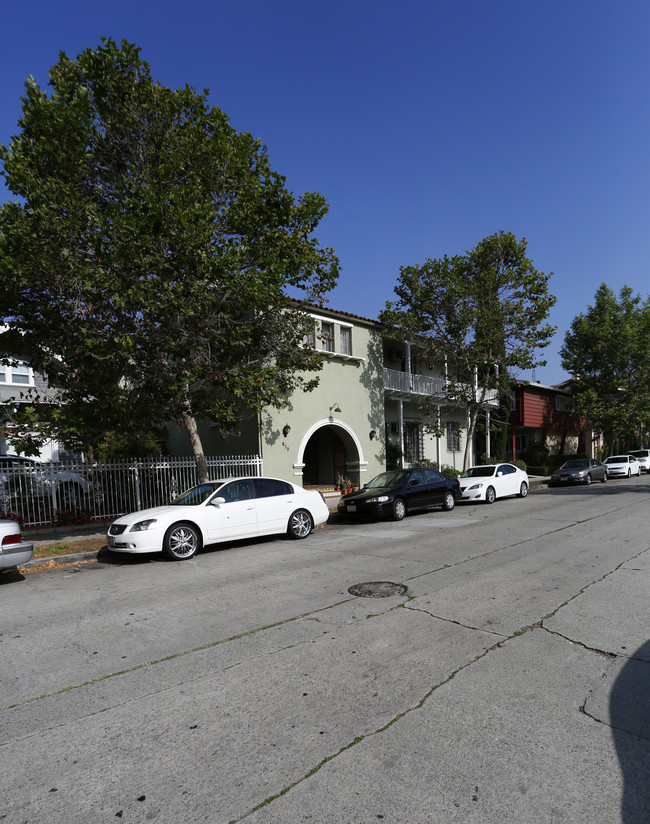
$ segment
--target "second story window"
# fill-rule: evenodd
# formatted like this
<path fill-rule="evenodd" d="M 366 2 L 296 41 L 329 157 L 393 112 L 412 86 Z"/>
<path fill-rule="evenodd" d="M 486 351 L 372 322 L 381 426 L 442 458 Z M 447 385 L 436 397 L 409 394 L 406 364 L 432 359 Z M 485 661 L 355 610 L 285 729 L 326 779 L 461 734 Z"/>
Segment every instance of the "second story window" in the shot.
<path fill-rule="evenodd" d="M 334 352 L 334 323 L 322 322 L 321 328 L 322 351 Z"/>
<path fill-rule="evenodd" d="M 346 327 L 340 326 L 340 350 L 341 354 L 348 355 L 352 355 L 352 330 L 350 327 Z"/>
<path fill-rule="evenodd" d="M 0 383 L 4 384 L 25 385 L 33 385 L 33 379 L 30 367 L 24 363 L 19 363 L 9 366 L 0 364 Z"/>
<path fill-rule="evenodd" d="M 307 348 L 315 348 L 315 336 L 314 327 L 312 326 L 305 334 L 303 337 L 303 346 Z"/>

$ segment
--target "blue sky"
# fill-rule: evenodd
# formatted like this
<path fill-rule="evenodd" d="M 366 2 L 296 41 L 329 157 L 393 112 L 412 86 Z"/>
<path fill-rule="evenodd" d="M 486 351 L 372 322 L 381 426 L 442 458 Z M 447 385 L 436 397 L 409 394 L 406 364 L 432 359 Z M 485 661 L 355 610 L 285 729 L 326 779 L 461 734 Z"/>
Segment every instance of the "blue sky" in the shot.
<path fill-rule="evenodd" d="M 99 45 L 101 35 L 138 44 L 156 79 L 171 87 L 210 88 L 210 101 L 224 110 L 237 130 L 252 132 L 267 145 L 272 165 L 296 194 L 317 190 L 327 198 L 331 211 L 317 231 L 322 244 L 336 248 L 342 267 L 339 284 L 330 296 L 330 306 L 374 319 L 392 295 L 400 267 L 470 250 L 483 237 L 502 229 L 527 239 L 529 255 L 539 270 L 552 273 L 551 290 L 558 298 L 550 319 L 559 329 L 546 353 L 549 366 L 536 368 L 535 379 L 552 384 L 565 378 L 558 353 L 573 316 L 587 308 L 602 281 L 617 292 L 625 283 L 645 296 L 650 290 L 648 275 L 650 199 L 650 3 L 646 0 L 476 0 L 327 0 L 184 0 L 88 2 L 37 0 L 28 4 L 11 3 L 3 11 L 3 48 L 0 54 L 0 144 L 16 133 L 24 82 L 31 73 L 43 87 L 61 49 L 73 58 L 86 47 Z M 0 201 L 10 197 L 0 184 Z"/>

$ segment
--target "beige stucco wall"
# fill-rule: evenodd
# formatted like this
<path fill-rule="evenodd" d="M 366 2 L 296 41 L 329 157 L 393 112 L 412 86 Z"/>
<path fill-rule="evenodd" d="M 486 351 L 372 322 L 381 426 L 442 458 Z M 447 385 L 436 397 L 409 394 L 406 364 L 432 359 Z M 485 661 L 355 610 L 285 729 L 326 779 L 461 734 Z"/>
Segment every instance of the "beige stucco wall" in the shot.
<path fill-rule="evenodd" d="M 343 320 L 344 325 L 352 330 L 352 356 L 340 355 L 339 326 L 336 315 L 323 315 L 334 322 L 334 353 L 325 354 L 318 387 L 310 393 L 300 391 L 292 394 L 288 408 L 280 410 L 266 410 L 261 417 L 262 453 L 265 473 L 282 477 L 302 483 L 305 452 L 309 440 L 320 432 L 321 450 L 326 452 L 331 435 L 338 435 L 345 444 L 348 461 L 345 474 L 353 479 L 364 483 L 385 468 L 382 344 L 377 325 Z M 306 482 L 322 482 L 327 479 L 304 478 Z M 291 426 L 287 437 L 281 433 L 285 425 Z M 327 462 L 331 457 L 321 453 L 322 461 Z M 316 345 L 320 349 L 323 345 L 317 338 Z"/>

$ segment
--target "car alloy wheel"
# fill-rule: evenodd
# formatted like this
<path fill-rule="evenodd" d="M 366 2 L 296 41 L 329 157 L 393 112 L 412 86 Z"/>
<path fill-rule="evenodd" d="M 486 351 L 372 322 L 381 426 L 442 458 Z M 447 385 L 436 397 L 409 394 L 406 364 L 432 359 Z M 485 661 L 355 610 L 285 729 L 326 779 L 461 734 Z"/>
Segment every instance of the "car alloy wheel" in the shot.
<path fill-rule="evenodd" d="M 193 525 L 186 523 L 178 523 L 169 528 L 166 533 L 163 542 L 163 553 L 171 560 L 186 560 L 194 556 L 200 547 L 201 541 L 198 531 Z"/>
<path fill-rule="evenodd" d="M 522 481 L 520 488 L 519 497 L 524 498 L 527 496 L 528 492 L 528 484 L 524 481 Z"/>
<path fill-rule="evenodd" d="M 295 511 L 290 517 L 288 525 L 288 533 L 291 538 L 296 539 L 301 539 L 307 537 L 312 530 L 312 522 L 310 513 L 303 509 Z"/>
<path fill-rule="evenodd" d="M 494 488 L 491 486 L 489 486 L 486 491 L 486 495 L 485 499 L 487 504 L 493 504 L 496 498 L 496 494 Z"/>
<path fill-rule="evenodd" d="M 592 481 L 592 477 L 590 473 L 588 473 L 585 479 L 585 484 L 587 485 L 591 485 Z"/>
<path fill-rule="evenodd" d="M 450 511 L 454 508 L 455 504 L 455 500 L 453 495 L 451 492 L 447 491 L 444 496 L 443 503 L 443 509 L 446 511 Z"/>

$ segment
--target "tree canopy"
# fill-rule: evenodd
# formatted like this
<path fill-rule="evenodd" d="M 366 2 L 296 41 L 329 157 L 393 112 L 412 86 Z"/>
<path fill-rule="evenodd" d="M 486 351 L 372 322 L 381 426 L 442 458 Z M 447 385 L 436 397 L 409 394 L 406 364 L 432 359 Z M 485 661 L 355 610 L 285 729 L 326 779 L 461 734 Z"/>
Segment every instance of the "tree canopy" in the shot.
<path fill-rule="evenodd" d="M 468 413 L 464 466 L 468 464 L 470 445 L 480 411 L 504 393 L 511 391 L 510 382 L 514 370 L 531 368 L 545 363 L 539 352 L 548 344 L 555 328 L 545 321 L 556 299 L 548 291 L 550 275 L 536 270 L 526 254 L 526 239 L 517 240 L 513 233 L 501 231 L 483 239 L 471 250 L 462 255 L 426 260 L 423 264 L 402 267 L 395 290 L 398 300 L 388 303 L 380 318 L 390 332 L 403 339 L 418 343 L 424 364 L 430 368 L 446 366 L 449 377 L 446 393 L 446 401 L 466 405 Z"/>
<path fill-rule="evenodd" d="M 241 418 L 267 405 L 283 406 L 292 388 L 312 388 L 321 363 L 314 351 L 301 345 L 305 326 L 298 299 L 317 304 L 336 283 L 339 265 L 333 250 L 320 247 L 313 234 L 328 208 L 323 196 L 309 192 L 296 199 L 286 187 L 285 178 L 271 169 L 266 148 L 250 134 L 233 130 L 225 114 L 194 88 L 169 89 L 154 80 L 136 45 L 104 39 L 100 47 L 83 51 L 74 61 L 61 52 L 49 75 L 49 94 L 31 77 L 26 83 L 18 136 L 0 150 L 7 187 L 18 197 L 0 210 L 1 296 L 7 330 L 0 337 L 3 354 L 24 355 L 66 393 L 56 419 L 61 430 L 86 445 L 100 442 L 108 431 L 155 428 L 172 419 L 185 423 L 198 461 L 203 452 L 196 430 L 196 420 L 212 420 L 223 434 L 238 428 Z"/>
<path fill-rule="evenodd" d="M 636 445 L 650 429 L 650 299 L 644 299 L 625 285 L 617 295 L 603 282 L 596 292 L 593 305 L 588 306 L 587 311 L 576 316 L 566 334 L 561 352 L 563 367 L 578 378 L 574 390 L 577 403 L 592 429 L 603 434 L 606 449 L 612 448 L 617 440 L 617 449 Z"/>

